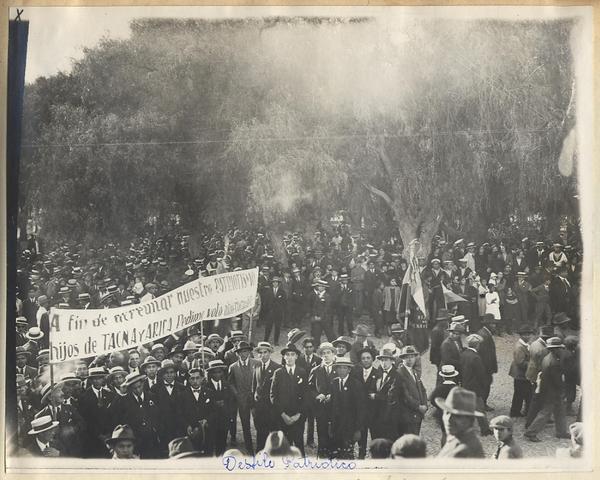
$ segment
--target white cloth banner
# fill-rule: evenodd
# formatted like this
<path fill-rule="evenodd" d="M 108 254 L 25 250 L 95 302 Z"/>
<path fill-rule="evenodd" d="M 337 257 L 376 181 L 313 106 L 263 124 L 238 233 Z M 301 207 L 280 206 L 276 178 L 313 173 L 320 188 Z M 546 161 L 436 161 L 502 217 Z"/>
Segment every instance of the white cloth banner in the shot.
<path fill-rule="evenodd" d="M 250 269 L 199 278 L 150 301 L 118 308 L 89 310 L 52 308 L 50 312 L 50 363 L 57 363 L 104 354 L 112 351 L 133 348 L 167 336 L 203 321 L 233 317 L 254 308 L 257 291 L 258 279 L 258 269 Z"/>

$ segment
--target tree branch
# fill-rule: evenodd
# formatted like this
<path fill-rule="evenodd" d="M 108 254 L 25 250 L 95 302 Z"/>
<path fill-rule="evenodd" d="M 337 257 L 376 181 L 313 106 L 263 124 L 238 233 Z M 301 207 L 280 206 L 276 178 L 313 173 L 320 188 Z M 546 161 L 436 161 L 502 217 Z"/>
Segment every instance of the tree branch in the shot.
<path fill-rule="evenodd" d="M 393 174 L 394 170 L 390 159 L 385 150 L 385 136 L 381 135 L 379 138 L 379 144 L 377 149 L 377 153 L 385 172 L 390 179 L 393 179 Z"/>
<path fill-rule="evenodd" d="M 362 184 L 367 190 L 383 199 L 390 208 L 392 208 L 393 202 L 389 195 L 386 193 L 370 184 L 363 182 Z"/>

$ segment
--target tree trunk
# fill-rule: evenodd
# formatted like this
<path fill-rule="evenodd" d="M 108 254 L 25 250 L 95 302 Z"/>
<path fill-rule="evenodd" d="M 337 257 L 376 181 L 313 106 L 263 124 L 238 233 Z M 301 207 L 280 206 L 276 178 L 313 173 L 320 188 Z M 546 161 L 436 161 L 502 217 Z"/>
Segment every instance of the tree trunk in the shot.
<path fill-rule="evenodd" d="M 284 237 L 283 232 L 278 228 L 276 227 L 269 230 L 269 236 L 273 250 L 275 259 L 283 266 L 286 267 L 288 266 L 287 252 L 284 247 L 283 242 Z"/>

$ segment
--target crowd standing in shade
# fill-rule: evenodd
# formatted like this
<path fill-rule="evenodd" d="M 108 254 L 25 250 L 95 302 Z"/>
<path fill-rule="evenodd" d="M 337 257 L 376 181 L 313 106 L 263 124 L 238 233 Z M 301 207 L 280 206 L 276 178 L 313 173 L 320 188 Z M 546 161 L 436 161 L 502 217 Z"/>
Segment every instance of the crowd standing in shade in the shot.
<path fill-rule="evenodd" d="M 143 234 L 126 245 L 114 243 L 92 248 L 70 242 L 42 252 L 37 240 L 19 254 L 16 308 L 16 381 L 18 424 L 16 443 L 19 454 L 52 457 L 143 459 L 221 456 L 236 444 L 239 417 L 243 440 L 242 453 L 283 452 L 304 455 L 306 446 L 315 447 L 318 458 L 414 458 L 426 456 L 427 445 L 419 435 L 425 414 L 432 409 L 440 433 L 441 457 L 484 457 L 479 437 L 493 434 L 499 443 L 494 458 L 520 458 L 523 452 L 513 434 L 514 418 L 527 417 L 524 441 L 539 442 L 538 434 L 553 417 L 557 438 L 573 438 L 573 447 L 560 455 L 581 456 L 583 436 L 580 422 L 567 427 L 566 415 L 575 413 L 581 421 L 579 344 L 579 294 L 582 257 L 580 249 L 564 244 L 513 238 L 478 244 L 460 239 L 452 243 L 436 236 L 431 252 L 416 258 L 427 312 L 421 312 L 404 282 L 410 259 L 397 238 L 383 240 L 352 234 L 344 224 L 333 231 L 320 230 L 309 237 L 299 232 L 287 234 L 282 242 L 288 259 L 278 261 L 264 232 L 237 228 L 193 238 L 174 227 L 161 234 Z M 53 382 L 49 374 L 49 313 L 51 308 L 87 309 L 110 308 L 148 301 L 198 277 L 257 267 L 260 271 L 256 306 L 241 316 L 194 325 L 153 343 L 54 366 Z M 515 383 L 510 415 L 487 418 L 493 408 L 488 402 L 495 375 L 510 375 Z M 499 369 L 494 339 L 503 334 L 517 335 L 511 367 Z M 436 385 L 424 385 L 421 376 L 425 352 L 438 372 Z"/>

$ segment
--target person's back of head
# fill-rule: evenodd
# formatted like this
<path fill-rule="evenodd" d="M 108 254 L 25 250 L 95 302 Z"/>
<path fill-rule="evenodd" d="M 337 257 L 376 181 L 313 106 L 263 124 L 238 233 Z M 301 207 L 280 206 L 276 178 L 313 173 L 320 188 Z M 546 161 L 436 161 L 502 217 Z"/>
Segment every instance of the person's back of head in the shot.
<path fill-rule="evenodd" d="M 371 441 L 369 447 L 370 457 L 376 459 L 380 459 L 389 458 L 391 449 L 392 443 L 391 441 L 385 438 L 379 438 Z"/>
<path fill-rule="evenodd" d="M 419 436 L 412 434 L 405 434 L 394 442 L 391 449 L 391 458 L 426 458 L 426 442 Z"/>

